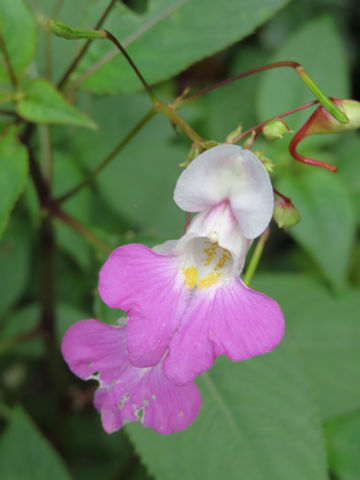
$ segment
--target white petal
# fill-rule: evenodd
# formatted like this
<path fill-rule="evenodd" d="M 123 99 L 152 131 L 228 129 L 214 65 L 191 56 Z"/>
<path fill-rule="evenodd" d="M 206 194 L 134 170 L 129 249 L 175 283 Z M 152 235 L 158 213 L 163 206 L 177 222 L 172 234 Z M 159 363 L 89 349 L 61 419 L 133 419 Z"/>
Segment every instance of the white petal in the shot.
<path fill-rule="evenodd" d="M 251 152 L 235 145 L 221 145 L 204 152 L 192 161 L 180 176 L 177 182 L 174 194 L 174 200 L 181 209 L 191 212 L 201 212 L 225 200 L 229 200 L 232 209 L 243 235 L 252 240 L 264 231 L 271 219 L 273 208 L 273 191 L 268 173 L 258 158 Z"/>
<path fill-rule="evenodd" d="M 181 255 L 185 255 L 189 254 L 189 249 L 194 250 L 195 245 L 194 240 L 207 238 L 212 243 L 216 243 L 221 247 L 231 253 L 233 267 L 231 272 L 231 276 L 240 274 L 244 264 L 247 252 L 252 243 L 243 235 L 231 210 L 229 202 L 224 202 L 196 215 L 191 222 L 187 232 L 180 238 L 176 247 L 176 251 Z"/>

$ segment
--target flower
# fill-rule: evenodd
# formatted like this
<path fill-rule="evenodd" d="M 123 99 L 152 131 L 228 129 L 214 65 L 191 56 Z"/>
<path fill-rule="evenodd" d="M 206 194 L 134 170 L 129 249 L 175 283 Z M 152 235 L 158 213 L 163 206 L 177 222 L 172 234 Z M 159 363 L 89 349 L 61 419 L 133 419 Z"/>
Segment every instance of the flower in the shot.
<path fill-rule="evenodd" d="M 279 306 L 274 300 L 245 286 L 239 278 L 251 241 L 265 230 L 272 216 L 274 200 L 270 179 L 263 165 L 253 153 L 233 145 L 222 145 L 202 153 L 185 169 L 179 178 L 175 189 L 174 198 L 179 207 L 189 212 L 199 212 L 192 221 L 186 233 L 177 241 L 168 241 L 152 250 L 140 244 L 125 245 L 114 250 L 99 273 L 99 294 L 108 307 L 124 309 L 129 316 L 126 331 L 129 362 L 139 368 L 159 365 L 167 351 L 162 367 L 167 379 L 179 385 L 185 385 L 210 367 L 218 355 L 224 354 L 236 362 L 270 351 L 280 342 L 284 331 L 284 320 Z"/>
<path fill-rule="evenodd" d="M 200 409 L 201 403 L 201 395 L 196 385 L 191 382 L 184 386 L 179 386 L 172 383 L 165 377 L 162 368 L 162 362 L 149 368 L 136 368 L 129 363 L 126 347 L 125 327 L 106 324 L 93 319 L 78 322 L 71 326 L 65 335 L 62 344 L 62 353 L 72 372 L 84 380 L 93 379 L 98 380 L 100 385 L 95 395 L 95 406 L 101 414 L 102 422 L 105 432 L 111 433 L 128 423 L 140 420 L 144 426 L 150 427 L 159 433 L 166 434 L 173 433 L 187 428 L 195 419 Z"/>

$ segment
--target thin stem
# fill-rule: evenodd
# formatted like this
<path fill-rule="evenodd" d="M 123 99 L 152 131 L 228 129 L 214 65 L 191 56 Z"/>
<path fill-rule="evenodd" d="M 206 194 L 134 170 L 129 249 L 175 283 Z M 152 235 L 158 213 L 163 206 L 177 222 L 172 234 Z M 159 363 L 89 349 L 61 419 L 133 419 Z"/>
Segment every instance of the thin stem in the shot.
<path fill-rule="evenodd" d="M 186 212 L 185 221 L 184 230 L 184 232 L 185 234 L 189 226 L 190 222 L 190 218 L 191 214 L 190 212 Z"/>
<path fill-rule="evenodd" d="M 38 163 L 35 158 L 33 152 L 32 148 L 30 144 L 30 140 L 32 136 L 35 129 L 35 124 L 28 123 L 26 128 L 21 138 L 22 143 L 24 144 L 27 149 L 29 158 L 29 162 L 30 176 L 32 177 L 38 197 L 40 205 L 44 208 L 48 207 L 50 195 L 48 186 L 44 180 Z"/>
<path fill-rule="evenodd" d="M 275 118 L 282 118 L 292 114 L 310 107 L 319 103 L 319 102 L 320 101 L 316 100 L 294 108 L 287 111 L 274 116 L 262 122 L 248 130 L 242 133 L 236 137 L 232 139 L 232 143 L 236 143 L 250 134 L 254 131 L 259 130 L 265 126 L 268 122 Z"/>
<path fill-rule="evenodd" d="M 136 66 L 133 61 L 127 53 L 125 49 L 113 34 L 107 30 L 103 30 L 105 33 L 107 38 L 119 49 L 126 59 L 134 71 L 144 87 L 146 91 L 150 97 L 154 104 L 157 100 L 152 90 Z"/>
<path fill-rule="evenodd" d="M 83 46 L 78 53 L 58 83 L 58 87 L 61 91 L 65 85 L 71 74 L 74 70 L 87 51 L 92 41 L 90 38 Z M 96 30 L 100 28 L 108 15 L 115 4 L 117 0 L 111 0 L 108 5 L 106 9 L 98 21 L 94 28 Z"/>
<path fill-rule="evenodd" d="M 51 137 L 51 131 L 49 125 L 43 125 L 39 127 L 40 147 L 41 151 L 42 163 L 43 177 L 48 186 L 49 191 L 51 190 L 52 176 L 52 160 Z"/>
<path fill-rule="evenodd" d="M 12 84 L 15 89 L 16 89 L 17 85 L 17 81 L 15 73 L 13 69 L 9 55 L 7 49 L 3 36 L 0 33 L 0 49 L 2 52 L 4 57 L 5 65 L 9 75 Z"/>
<path fill-rule="evenodd" d="M 205 143 L 204 139 L 195 132 L 176 112 L 173 107 L 159 101 L 154 104 L 154 109 L 158 112 L 163 114 L 169 119 L 171 123 L 177 125 L 195 144 L 200 145 Z"/>
<path fill-rule="evenodd" d="M 57 217 L 75 231 L 95 246 L 106 253 L 111 253 L 112 249 L 110 245 L 107 244 L 101 239 L 79 222 L 60 209 L 55 207 L 52 211 L 56 217 Z"/>
<path fill-rule="evenodd" d="M 43 336 L 42 335 L 42 333 L 38 326 L 33 329 L 27 332 L 23 333 L 21 333 L 10 338 L 2 340 L 0 343 L 0 354 L 4 354 L 7 351 L 11 349 L 19 344 L 32 339 Z"/>
<path fill-rule="evenodd" d="M 121 42 L 124 48 L 127 47 L 148 31 L 173 13 L 190 0 L 180 0 L 175 4 L 171 5 L 163 10 L 161 12 L 158 16 L 154 16 L 146 23 L 141 26 L 138 30 L 131 34 L 124 40 Z M 119 54 L 117 47 L 109 52 L 96 62 L 87 70 L 73 81 L 68 87 L 65 92 L 66 95 L 70 95 L 76 88 L 88 78 L 109 62 Z"/>
<path fill-rule="evenodd" d="M 349 121 L 346 116 L 325 94 L 306 73 L 303 68 L 302 65 L 297 62 L 291 61 L 279 61 L 249 70 L 207 87 L 180 102 L 180 105 L 190 100 L 192 100 L 210 91 L 227 84 L 250 75 L 272 69 L 282 67 L 289 67 L 295 70 L 296 72 L 304 82 L 308 88 L 312 91 L 328 112 L 340 122 L 345 124 Z"/>
<path fill-rule="evenodd" d="M 246 270 L 243 281 L 248 287 L 255 273 L 259 263 L 264 247 L 269 235 L 270 231 L 269 226 L 260 237 L 255 247 L 249 264 Z"/>
<path fill-rule="evenodd" d="M 154 110 L 150 110 L 135 126 L 129 133 L 107 156 L 95 169 L 88 174 L 82 182 L 69 191 L 58 198 L 54 200 L 54 204 L 60 204 L 64 202 L 77 193 L 83 188 L 92 182 L 95 177 L 104 169 L 137 133 L 157 114 Z"/>
<path fill-rule="evenodd" d="M 53 12 L 52 10 L 51 16 L 52 18 L 56 18 L 58 17 L 63 6 L 65 0 L 58 0 L 54 7 Z"/>

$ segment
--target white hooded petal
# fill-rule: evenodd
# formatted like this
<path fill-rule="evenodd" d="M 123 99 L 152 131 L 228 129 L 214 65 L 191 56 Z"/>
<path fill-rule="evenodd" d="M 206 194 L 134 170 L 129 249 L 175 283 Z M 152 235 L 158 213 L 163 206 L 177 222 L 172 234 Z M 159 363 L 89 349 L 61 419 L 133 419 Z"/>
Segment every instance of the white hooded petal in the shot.
<path fill-rule="evenodd" d="M 244 265 L 246 255 L 251 243 L 242 233 L 232 212 L 229 203 L 225 201 L 207 210 L 196 215 L 191 222 L 187 231 L 179 240 L 176 246 L 176 251 L 181 255 L 188 255 L 195 258 L 189 258 L 190 263 L 196 264 L 199 270 L 199 262 L 195 259 L 204 248 L 208 248 L 209 244 L 216 245 L 231 253 L 231 267 L 228 272 L 231 276 L 240 274 Z"/>
<path fill-rule="evenodd" d="M 244 236 L 250 239 L 257 237 L 264 231 L 271 219 L 273 210 L 273 192 L 269 176 L 265 168 L 257 157 L 251 152 L 235 145 L 221 145 L 204 152 L 192 161 L 180 176 L 175 187 L 174 200 L 181 209 L 191 212 L 201 212 L 228 199 L 233 213 Z"/>

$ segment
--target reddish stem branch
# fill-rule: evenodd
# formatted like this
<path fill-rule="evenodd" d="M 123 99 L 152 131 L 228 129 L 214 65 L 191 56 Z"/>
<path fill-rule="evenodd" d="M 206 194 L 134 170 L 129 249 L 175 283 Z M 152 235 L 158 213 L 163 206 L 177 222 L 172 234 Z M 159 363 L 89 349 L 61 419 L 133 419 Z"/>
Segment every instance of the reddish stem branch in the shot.
<path fill-rule="evenodd" d="M 275 62 L 270 64 L 252 69 L 219 82 L 215 84 L 213 84 L 186 98 L 182 103 L 192 100 L 196 98 L 217 88 L 233 82 L 237 80 L 253 74 L 265 71 L 271 69 L 281 67 L 289 67 L 295 69 L 302 66 L 299 63 L 291 61 L 281 61 Z"/>

